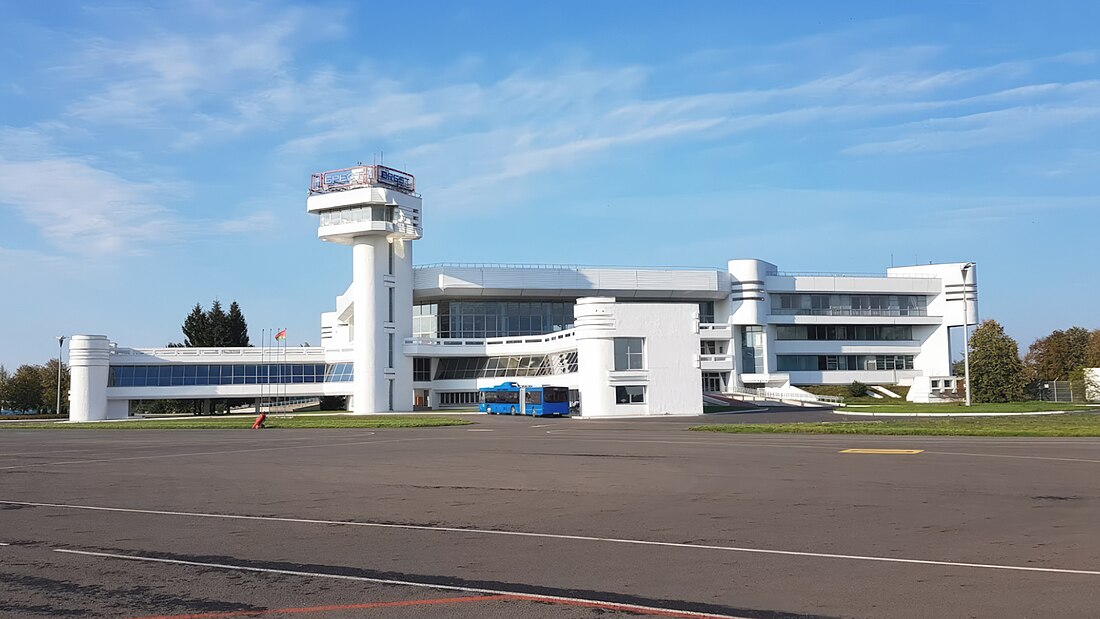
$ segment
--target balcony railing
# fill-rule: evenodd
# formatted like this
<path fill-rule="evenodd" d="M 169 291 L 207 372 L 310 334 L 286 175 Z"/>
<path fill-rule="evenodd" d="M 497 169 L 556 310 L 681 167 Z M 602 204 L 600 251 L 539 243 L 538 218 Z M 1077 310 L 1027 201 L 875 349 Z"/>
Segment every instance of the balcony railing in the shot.
<path fill-rule="evenodd" d="M 853 273 L 831 272 L 792 272 L 768 271 L 764 275 L 776 277 L 837 277 L 860 278 L 903 278 L 926 279 L 935 279 L 940 277 L 938 275 L 927 273 L 899 273 L 895 274 L 889 273 Z"/>
<path fill-rule="evenodd" d="M 873 309 L 839 308 L 771 308 L 771 315 L 821 316 L 853 316 L 914 317 L 922 317 L 927 316 L 927 310 L 918 308 L 905 309 L 899 308 Z"/>
<path fill-rule="evenodd" d="M 573 338 L 575 334 L 575 329 L 569 329 L 548 334 L 531 336 L 513 336 L 486 338 L 442 338 L 412 337 L 403 339 L 405 344 L 414 345 L 443 346 L 475 346 L 521 344 L 538 344 Z"/>

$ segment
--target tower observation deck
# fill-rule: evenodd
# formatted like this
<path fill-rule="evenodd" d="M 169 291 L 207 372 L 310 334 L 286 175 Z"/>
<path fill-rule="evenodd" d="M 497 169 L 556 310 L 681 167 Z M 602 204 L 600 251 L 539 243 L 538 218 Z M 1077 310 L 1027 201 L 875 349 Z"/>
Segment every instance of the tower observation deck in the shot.
<path fill-rule="evenodd" d="M 352 246 L 353 280 L 348 292 L 352 302 L 349 324 L 354 353 L 354 386 L 349 409 L 359 414 L 412 410 L 412 361 L 401 351 L 401 343 L 412 334 L 412 242 L 422 237 L 421 217 L 422 200 L 415 190 L 415 177 L 407 172 L 379 165 L 359 165 L 352 167 L 312 174 L 306 211 L 319 215 L 318 236 L 321 240 Z"/>

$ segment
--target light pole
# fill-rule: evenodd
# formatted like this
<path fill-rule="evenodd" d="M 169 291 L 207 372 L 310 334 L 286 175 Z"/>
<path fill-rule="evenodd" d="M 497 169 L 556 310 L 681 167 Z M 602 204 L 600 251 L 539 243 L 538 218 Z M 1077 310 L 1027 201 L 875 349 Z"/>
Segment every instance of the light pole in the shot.
<path fill-rule="evenodd" d="M 63 345 L 66 338 L 65 336 L 57 336 L 56 338 L 59 344 L 59 349 L 57 383 L 57 390 L 55 414 L 60 415 L 61 411 L 60 405 L 61 401 L 62 373 Z"/>
<path fill-rule="evenodd" d="M 974 262 L 968 262 L 961 267 L 961 271 L 963 283 L 962 289 L 963 293 L 964 311 L 964 357 L 965 379 L 965 405 L 969 407 L 971 403 L 970 369 L 969 360 L 969 289 L 967 283 L 969 272 L 974 266 Z"/>

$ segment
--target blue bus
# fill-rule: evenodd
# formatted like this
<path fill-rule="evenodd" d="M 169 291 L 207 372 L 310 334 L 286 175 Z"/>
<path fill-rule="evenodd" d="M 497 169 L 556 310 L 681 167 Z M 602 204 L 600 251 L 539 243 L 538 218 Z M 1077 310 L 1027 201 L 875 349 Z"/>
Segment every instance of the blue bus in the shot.
<path fill-rule="evenodd" d="M 538 416 L 565 416 L 569 414 L 569 389 L 564 387 L 540 386 L 522 386 L 514 382 L 507 382 L 494 387 L 479 388 L 480 395 L 479 412 L 491 414 L 518 414 Z"/>

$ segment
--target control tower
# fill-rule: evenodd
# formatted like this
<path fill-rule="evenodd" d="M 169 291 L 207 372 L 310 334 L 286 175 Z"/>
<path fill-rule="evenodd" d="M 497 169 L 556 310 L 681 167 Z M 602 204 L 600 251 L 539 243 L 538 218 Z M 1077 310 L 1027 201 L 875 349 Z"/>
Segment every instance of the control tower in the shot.
<path fill-rule="evenodd" d="M 413 408 L 412 361 L 402 353 L 404 338 L 412 336 L 412 241 L 421 238 L 421 198 L 415 191 L 415 178 L 411 174 L 381 165 L 358 165 L 354 167 L 312 174 L 306 211 L 319 215 L 318 237 L 322 240 L 352 246 L 353 282 L 345 295 L 351 298 L 350 330 L 353 350 L 354 384 L 349 410 L 359 414 L 409 411 Z"/>

